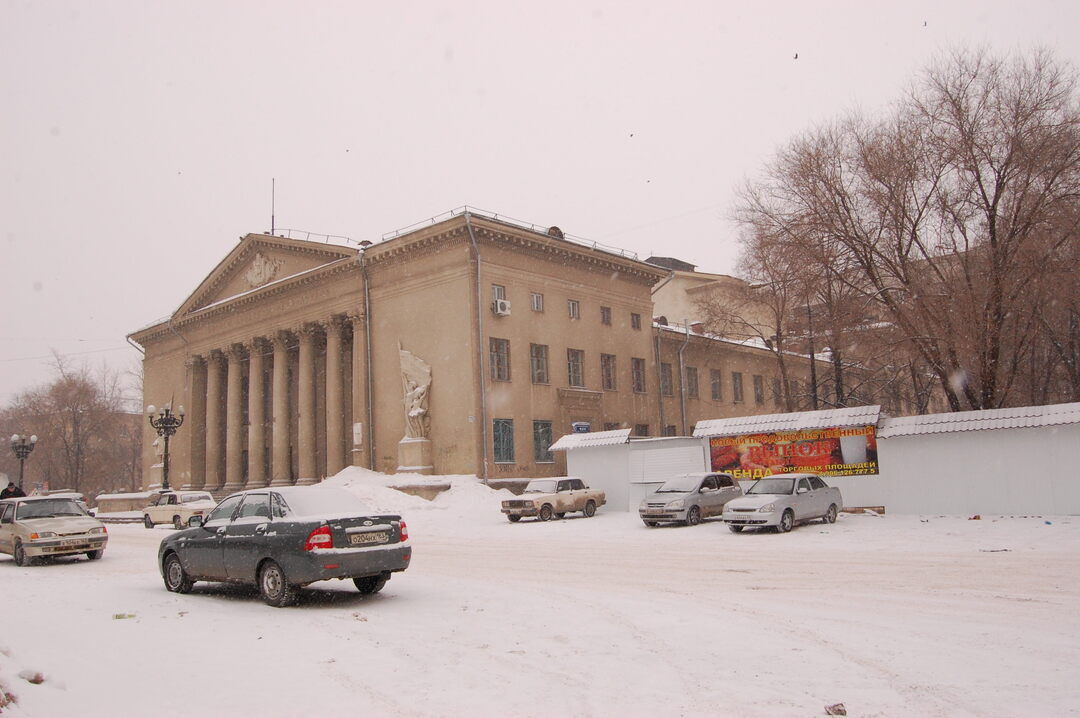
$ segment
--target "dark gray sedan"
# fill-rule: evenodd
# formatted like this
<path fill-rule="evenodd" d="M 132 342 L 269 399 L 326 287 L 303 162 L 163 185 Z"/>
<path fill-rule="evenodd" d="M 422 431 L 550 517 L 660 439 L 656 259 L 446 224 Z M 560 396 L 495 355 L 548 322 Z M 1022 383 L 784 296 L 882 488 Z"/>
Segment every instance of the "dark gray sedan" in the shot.
<path fill-rule="evenodd" d="M 234 494 L 221 501 L 206 517 L 192 516 L 191 527 L 171 534 L 159 546 L 159 565 L 167 590 L 186 594 L 198 580 L 227 582 L 256 585 L 266 603 L 279 607 L 295 603 L 299 587 L 324 579 L 352 579 L 360 593 L 371 594 L 381 590 L 393 572 L 405 571 L 412 557 L 406 525 L 399 515 L 369 515 L 359 498 L 341 489 L 316 486 L 255 489 Z"/>

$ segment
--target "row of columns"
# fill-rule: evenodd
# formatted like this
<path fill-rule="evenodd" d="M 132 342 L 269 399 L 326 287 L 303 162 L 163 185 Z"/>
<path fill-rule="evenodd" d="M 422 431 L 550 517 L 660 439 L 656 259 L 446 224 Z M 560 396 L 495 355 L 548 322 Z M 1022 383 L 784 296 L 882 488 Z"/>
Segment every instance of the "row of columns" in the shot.
<path fill-rule="evenodd" d="M 197 419 L 192 428 L 192 487 L 225 493 L 243 489 L 313 483 L 320 481 L 317 446 L 317 342 L 325 334 L 325 475 L 334 475 L 347 466 L 345 441 L 346 411 L 344 354 L 348 337 L 358 335 L 359 316 L 336 315 L 325 321 L 306 323 L 298 327 L 209 351 L 206 355 L 192 356 L 191 415 Z M 296 407 L 290 406 L 289 385 L 290 345 L 298 341 L 298 367 Z M 263 378 L 268 356 L 271 360 L 271 422 L 266 422 Z M 246 442 L 247 450 L 246 481 L 244 467 L 243 377 L 245 360 L 248 365 L 248 381 Z M 297 448 L 297 477 L 292 476 L 290 448 Z M 290 428 L 292 415 L 297 417 L 296 442 L 292 443 Z M 269 445 L 271 456 L 269 477 L 265 470 L 264 452 Z M 204 434 L 199 437 L 198 416 L 203 415 Z M 196 468 L 203 467 L 201 481 Z"/>

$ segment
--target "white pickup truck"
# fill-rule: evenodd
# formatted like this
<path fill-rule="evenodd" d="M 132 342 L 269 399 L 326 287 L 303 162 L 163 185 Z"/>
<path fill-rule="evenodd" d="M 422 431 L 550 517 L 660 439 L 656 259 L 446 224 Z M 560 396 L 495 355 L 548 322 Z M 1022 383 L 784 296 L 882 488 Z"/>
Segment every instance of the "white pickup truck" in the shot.
<path fill-rule="evenodd" d="M 553 517 L 561 519 L 569 512 L 581 511 L 585 517 L 593 517 L 597 508 L 606 502 L 605 494 L 602 490 L 591 489 L 579 478 L 563 478 L 535 479 L 529 482 L 520 498 L 502 501 L 501 511 L 505 514 L 510 522 L 517 522 L 524 516 L 537 517 L 542 521 L 548 521 Z"/>

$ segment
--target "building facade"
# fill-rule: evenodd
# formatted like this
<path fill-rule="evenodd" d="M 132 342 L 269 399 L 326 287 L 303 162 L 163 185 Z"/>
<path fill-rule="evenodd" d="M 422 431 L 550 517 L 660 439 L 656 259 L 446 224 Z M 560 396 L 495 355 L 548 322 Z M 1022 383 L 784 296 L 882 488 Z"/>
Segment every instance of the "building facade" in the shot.
<path fill-rule="evenodd" d="M 168 319 L 133 333 L 130 338 L 144 348 L 144 402 L 185 406 L 186 421 L 169 445 L 172 484 L 223 492 L 260 486 L 313 483 L 352 465 L 388 472 L 465 473 L 490 479 L 564 474 L 565 458 L 549 447 L 577 421 L 593 429 L 630 428 L 638 435 L 689 434 L 697 419 L 777 410 L 766 389 L 775 365 L 766 351 L 654 323 L 653 287 L 670 275 L 668 269 L 641 262 L 629 254 L 567 239 L 557 228 L 539 230 L 466 211 L 363 248 L 259 234 L 246 235 Z M 157 480 L 153 429 L 144 436 L 144 474 L 148 485 Z"/>

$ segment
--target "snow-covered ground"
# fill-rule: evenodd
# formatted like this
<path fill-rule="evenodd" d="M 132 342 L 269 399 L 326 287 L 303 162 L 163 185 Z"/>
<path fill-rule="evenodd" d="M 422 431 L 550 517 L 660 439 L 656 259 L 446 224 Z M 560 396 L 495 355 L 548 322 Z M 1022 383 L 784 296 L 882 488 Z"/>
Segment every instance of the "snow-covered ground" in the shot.
<path fill-rule="evenodd" d="M 1080 714 L 1080 517 L 966 517 L 842 515 L 836 525 L 805 525 L 788 534 L 731 533 L 717 520 L 694 527 L 645 528 L 635 515 L 601 509 L 595 518 L 509 524 L 498 511 L 499 493 L 467 477 L 451 477 L 454 487 L 431 502 L 384 487 L 387 478 L 354 469 L 330 481 L 359 493 L 374 509 L 400 511 L 408 522 L 415 555 L 411 567 L 374 597 L 360 597 L 348 581 L 309 586 L 296 608 L 266 607 L 254 591 L 200 582 L 189 596 L 166 593 L 155 564 L 157 544 L 172 528 L 111 525 L 109 550 L 98 563 L 81 559 L 23 568 L 0 556 L 0 687 L 18 701 L 0 707 L 0 714 L 14 716 L 541 716 L 821 716 L 826 705 L 844 703 L 849 716 L 1059 716 Z"/>

